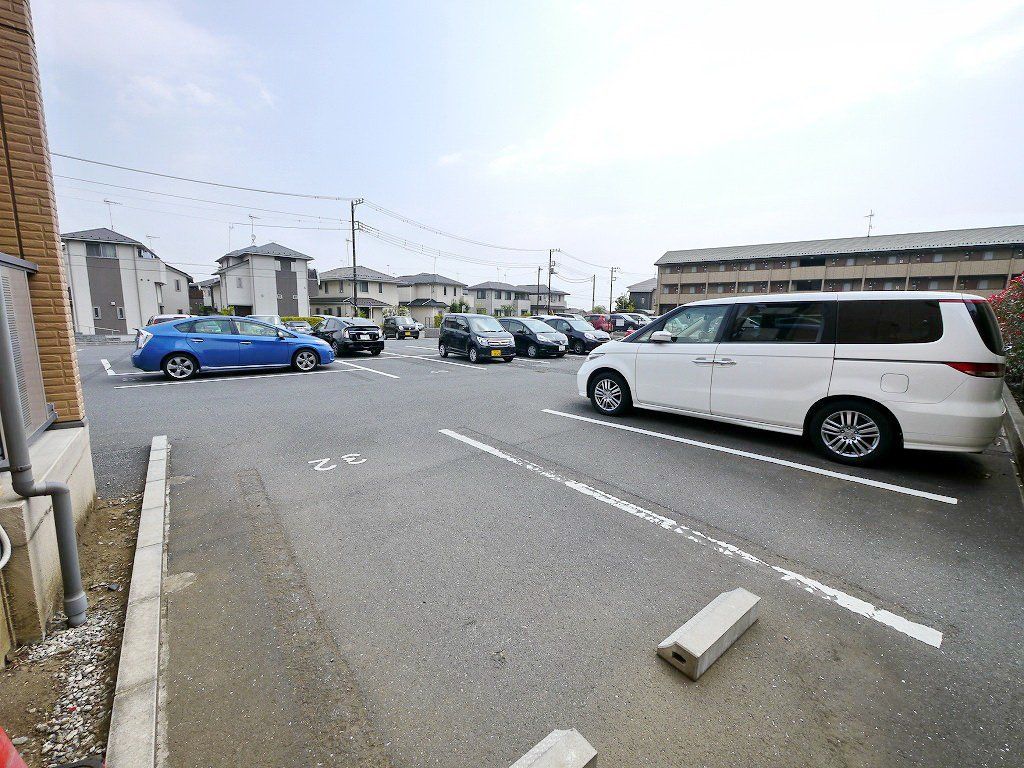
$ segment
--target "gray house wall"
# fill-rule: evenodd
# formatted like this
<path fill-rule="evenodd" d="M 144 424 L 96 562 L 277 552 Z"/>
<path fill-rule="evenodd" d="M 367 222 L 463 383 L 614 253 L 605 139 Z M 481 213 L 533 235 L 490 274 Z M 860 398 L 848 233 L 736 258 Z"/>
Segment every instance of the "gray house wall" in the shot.
<path fill-rule="evenodd" d="M 124 299 L 119 259 L 114 258 L 86 257 L 86 263 L 91 297 L 93 306 L 99 309 L 100 317 L 93 319 L 98 332 L 112 332 L 127 333 L 127 319 L 119 319 L 117 313 L 119 308 L 124 312 Z M 92 307 L 88 310 L 95 316 Z"/>

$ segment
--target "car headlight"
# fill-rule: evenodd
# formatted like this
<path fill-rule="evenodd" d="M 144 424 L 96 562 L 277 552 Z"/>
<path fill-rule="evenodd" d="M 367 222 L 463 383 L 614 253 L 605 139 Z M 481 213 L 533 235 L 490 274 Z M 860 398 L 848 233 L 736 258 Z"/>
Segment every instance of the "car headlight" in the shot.
<path fill-rule="evenodd" d="M 594 349 L 596 350 L 591 351 L 588 356 L 588 360 L 602 356 L 606 354 L 606 352 L 599 349 Z"/>
<path fill-rule="evenodd" d="M 484 337 L 480 336 L 477 336 L 476 339 L 477 343 L 483 345 L 487 345 L 488 343 L 488 339 Z"/>
<path fill-rule="evenodd" d="M 596 340 L 597 338 L 598 337 L 594 334 L 590 332 L 585 332 L 584 335 L 586 339 L 591 340 Z"/>
<path fill-rule="evenodd" d="M 346 338 L 350 337 L 349 336 L 349 330 L 346 328 L 341 331 L 341 335 Z"/>

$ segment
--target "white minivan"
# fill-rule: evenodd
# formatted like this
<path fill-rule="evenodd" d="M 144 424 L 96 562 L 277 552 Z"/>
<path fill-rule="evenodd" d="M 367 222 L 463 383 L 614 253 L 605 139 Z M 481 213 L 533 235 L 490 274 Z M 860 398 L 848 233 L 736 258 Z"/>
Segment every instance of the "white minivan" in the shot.
<path fill-rule="evenodd" d="M 924 450 L 980 452 L 995 439 L 1004 411 L 1002 400 L 1004 349 L 995 316 L 987 301 L 974 296 L 949 292 L 891 291 L 763 295 L 700 301 L 678 307 L 620 341 L 608 342 L 592 352 L 578 373 L 578 391 L 603 415 L 619 415 L 634 406 L 806 436 L 829 458 L 848 464 L 872 464 L 897 447 Z"/>

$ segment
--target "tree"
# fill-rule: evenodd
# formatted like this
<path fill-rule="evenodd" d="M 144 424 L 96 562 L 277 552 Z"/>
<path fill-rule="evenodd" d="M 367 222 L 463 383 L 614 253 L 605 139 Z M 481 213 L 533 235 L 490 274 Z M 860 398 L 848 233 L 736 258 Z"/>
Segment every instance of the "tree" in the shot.
<path fill-rule="evenodd" d="M 1008 383 L 1019 386 L 1024 376 L 1024 275 L 1012 279 L 1004 290 L 992 296 L 989 301 L 998 319 L 1004 342 L 1007 346 L 1005 375 Z"/>
<path fill-rule="evenodd" d="M 605 305 L 595 305 L 592 310 L 596 314 L 605 314 L 607 311 Z"/>
<path fill-rule="evenodd" d="M 615 299 L 615 311 L 620 312 L 632 312 L 636 309 L 634 304 L 627 293 L 625 293 Z"/>
<path fill-rule="evenodd" d="M 510 304 L 505 304 L 500 307 L 499 310 L 501 314 L 507 317 L 515 316 L 516 312 L 515 306 Z"/>
<path fill-rule="evenodd" d="M 469 311 L 469 305 L 461 299 L 460 300 L 454 301 L 449 305 L 448 309 L 450 313 L 463 313 Z"/>

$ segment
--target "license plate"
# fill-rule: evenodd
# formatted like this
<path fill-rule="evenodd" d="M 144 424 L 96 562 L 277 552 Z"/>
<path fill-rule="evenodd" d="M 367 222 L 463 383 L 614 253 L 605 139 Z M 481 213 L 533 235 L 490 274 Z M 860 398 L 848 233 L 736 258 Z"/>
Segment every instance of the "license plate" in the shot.
<path fill-rule="evenodd" d="M 496 349 L 491 351 L 491 356 L 494 357 L 499 357 L 502 355 L 501 350 Z"/>
<path fill-rule="evenodd" d="M 357 340 L 367 340 L 368 338 L 368 336 L 364 335 L 358 335 L 356 336 Z"/>
<path fill-rule="evenodd" d="M 565 345 L 558 345 L 558 351 L 565 351 Z"/>

